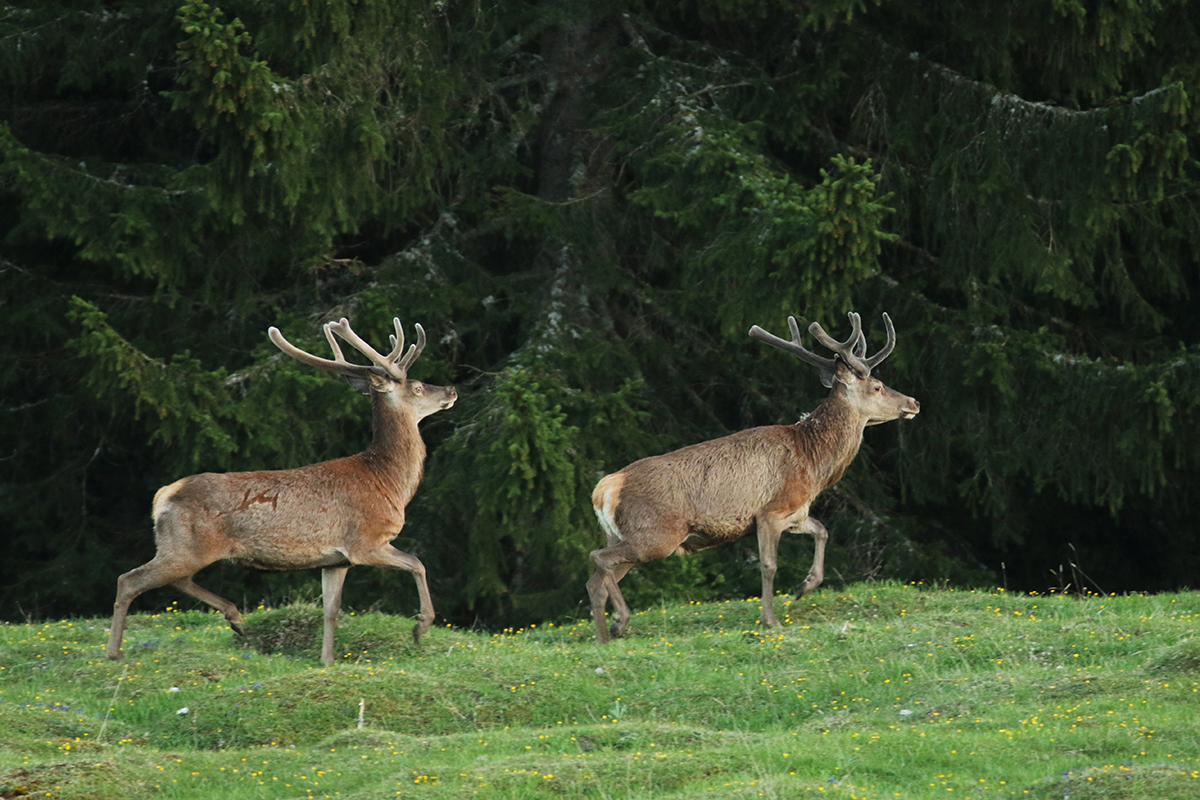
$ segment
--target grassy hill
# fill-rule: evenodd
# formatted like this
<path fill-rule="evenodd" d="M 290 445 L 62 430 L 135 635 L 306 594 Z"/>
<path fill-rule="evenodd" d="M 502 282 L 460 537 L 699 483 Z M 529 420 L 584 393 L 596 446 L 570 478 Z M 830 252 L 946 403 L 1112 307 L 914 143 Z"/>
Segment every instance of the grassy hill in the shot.
<path fill-rule="evenodd" d="M 757 601 L 665 605 L 636 614 L 627 639 L 595 645 L 590 621 L 493 634 L 435 627 L 416 647 L 410 641 L 411 620 L 378 614 L 346 614 L 336 636 L 341 662 L 327 669 L 318 664 L 320 610 L 312 603 L 247 613 L 248 636 L 240 640 L 211 612 L 177 609 L 131 617 L 123 663 L 104 659 L 105 619 L 0 626 L 0 797 L 113 798 L 697 798 L 936 798 L 959 797 L 1182 798 L 1200 795 L 1200 593 L 1112 596 L 1022 595 L 891 584 L 858 584 L 839 592 L 821 591 L 799 603 L 776 597 L 782 631 L 759 630 Z"/>

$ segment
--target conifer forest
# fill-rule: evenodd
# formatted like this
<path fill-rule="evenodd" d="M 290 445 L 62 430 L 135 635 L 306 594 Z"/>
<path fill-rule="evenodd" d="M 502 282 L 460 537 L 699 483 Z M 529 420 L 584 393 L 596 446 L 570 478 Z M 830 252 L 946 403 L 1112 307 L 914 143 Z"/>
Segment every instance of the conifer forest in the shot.
<path fill-rule="evenodd" d="M 637 459 L 758 425 L 795 422 L 827 395 L 814 369 L 746 335 L 752 324 L 786 338 L 789 314 L 845 338 L 848 311 L 860 312 L 871 353 L 884 343 L 883 311 L 895 322 L 897 345 L 877 376 L 922 404 L 917 418 L 871 427 L 851 468 L 811 509 L 830 531 L 826 584 L 876 578 L 1035 590 L 1118 592 L 1196 588 L 1200 560 L 1200 210 L 1200 2 L 1190 0 L 231 0 L 22 0 L 0 3 L 0 537 L 0 620 L 108 614 L 119 575 L 155 555 L 150 509 L 155 490 L 191 473 L 289 468 L 359 452 L 371 439 L 371 403 L 338 378 L 285 357 L 266 335 L 271 325 L 308 353 L 329 357 L 320 324 L 347 316 L 365 340 L 384 347 L 394 318 L 429 335 L 412 377 L 458 388 L 458 403 L 420 423 L 429 457 L 396 546 L 423 560 L 441 623 L 495 628 L 586 615 L 588 553 L 604 543 L 589 500 L 598 478 Z M 753 596 L 760 586 L 754 536 L 734 545 L 639 566 L 621 584 L 630 603 Z M 266 574 L 218 563 L 199 581 L 243 606 L 319 596 L 318 572 Z M 413 614 L 417 595 L 407 574 L 364 567 L 349 571 L 344 607 Z M 804 579 L 814 543 L 803 535 L 783 537 L 776 588 L 786 591 Z M 143 595 L 135 612 L 181 599 L 170 587 Z"/>

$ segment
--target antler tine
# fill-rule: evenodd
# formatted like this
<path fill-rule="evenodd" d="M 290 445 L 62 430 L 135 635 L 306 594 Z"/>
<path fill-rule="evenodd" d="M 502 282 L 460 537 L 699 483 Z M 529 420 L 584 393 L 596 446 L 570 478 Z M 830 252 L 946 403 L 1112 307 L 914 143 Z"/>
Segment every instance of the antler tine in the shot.
<path fill-rule="evenodd" d="M 331 323 L 326 323 L 321 326 L 325 336 L 335 356 L 335 360 L 340 363 L 345 363 L 350 364 L 345 359 L 339 344 L 331 329 Z"/>
<path fill-rule="evenodd" d="M 792 343 L 799 347 L 803 348 L 801 341 L 801 335 L 798 323 L 794 316 L 789 315 L 787 320 L 791 337 Z"/>
<path fill-rule="evenodd" d="M 847 340 L 840 342 L 828 335 L 819 323 L 814 322 L 808 327 L 809 332 L 824 346 L 835 353 L 836 358 L 824 358 L 806 349 L 801 342 L 801 332 L 794 316 L 787 317 L 792 339 L 790 342 L 770 334 L 755 324 L 749 331 L 750 336 L 773 346 L 791 353 L 807 363 L 821 369 L 821 382 L 830 387 L 836 367 L 836 359 L 840 359 L 857 374 L 864 378 L 893 351 L 896 341 L 894 326 L 888 314 L 882 313 L 887 334 L 887 343 L 872 357 L 866 358 L 867 344 L 859 313 L 849 312 L 848 317 L 853 330 Z"/>
<path fill-rule="evenodd" d="M 867 345 L 865 333 L 861 328 L 861 318 L 859 324 L 859 336 L 852 349 L 855 356 L 862 358 L 865 356 Z M 852 318 L 857 318 L 860 316 L 855 312 L 849 312 Z"/>
<path fill-rule="evenodd" d="M 346 376 L 360 376 L 378 367 L 394 377 L 402 380 L 406 378 L 408 369 L 425 348 L 426 336 L 421 325 L 416 324 L 417 342 L 409 347 L 403 358 L 399 358 L 405 342 L 399 318 L 392 319 L 397 334 L 389 336 L 393 350 L 386 356 L 382 355 L 353 331 L 347 319 L 343 318 L 335 322 L 324 323 L 323 330 L 335 356 L 334 360 L 325 359 L 306 352 L 289 343 L 275 326 L 268 329 L 268 333 L 272 341 L 285 353 L 308 365 L 336 372 Z M 334 333 L 358 350 L 371 361 L 373 365 L 358 365 L 347 361 Z"/>
<path fill-rule="evenodd" d="M 820 372 L 820 379 L 826 387 L 832 386 L 835 364 L 834 360 L 822 357 L 808 350 L 801 342 L 801 334 L 798 323 L 793 316 L 788 316 L 788 322 L 792 338 L 790 342 L 774 335 L 754 324 L 749 331 L 750 336 L 770 345 L 790 353 L 807 363 L 818 368 Z"/>
<path fill-rule="evenodd" d="M 851 336 L 843 342 L 839 342 L 828 335 L 823 329 L 819 323 L 815 322 L 809 326 L 809 331 L 821 344 L 835 353 L 848 366 L 861 377 L 869 376 L 870 369 L 866 362 L 855 351 L 863 337 L 860 316 L 854 312 L 850 312 L 848 316 L 852 326 Z"/>
<path fill-rule="evenodd" d="M 285 353 L 303 363 L 322 369 L 332 371 L 345 376 L 361 376 L 363 371 L 370 368 L 351 364 L 345 360 L 340 349 L 329 332 L 330 324 L 323 327 L 332 345 L 337 360 L 331 360 L 313 355 L 296 347 L 286 340 L 277 327 L 271 326 L 268 330 L 268 334 L 273 343 Z"/>
<path fill-rule="evenodd" d="M 400 321 L 398 317 L 393 317 L 393 323 L 395 330 L 395 334 L 389 335 L 389 339 L 392 346 L 392 351 L 387 355 L 387 360 L 394 363 L 402 352 L 405 340 Z"/>
<path fill-rule="evenodd" d="M 884 360 L 892 351 L 896 343 L 896 339 L 894 326 L 888 314 L 885 311 L 882 316 L 884 321 L 887 334 L 887 340 L 884 346 L 874 355 L 863 360 L 869 369 L 872 369 Z M 866 345 L 864 338 L 862 355 L 865 354 Z"/>
<path fill-rule="evenodd" d="M 414 325 L 417 335 L 417 342 L 410 346 L 403 359 L 397 364 L 397 368 L 406 374 L 408 369 L 420 355 L 425 347 L 426 343 L 426 335 L 422 326 L 418 323 Z M 399 330 L 399 321 L 397 318 L 396 322 L 397 330 Z M 403 344 L 402 338 L 399 344 Z"/>
<path fill-rule="evenodd" d="M 329 323 L 329 327 L 343 339 L 368 358 L 374 364 L 396 377 L 404 378 L 405 376 L 402 369 L 398 369 L 389 359 L 381 354 L 353 331 L 347 319 L 343 318 L 335 323 Z"/>
<path fill-rule="evenodd" d="M 852 331 L 848 339 L 843 342 L 839 342 L 826 333 L 820 323 L 816 322 L 811 323 L 808 330 L 823 346 L 832 351 L 839 354 L 850 352 L 862 334 L 860 316 L 851 311 L 848 316 L 852 326 Z"/>

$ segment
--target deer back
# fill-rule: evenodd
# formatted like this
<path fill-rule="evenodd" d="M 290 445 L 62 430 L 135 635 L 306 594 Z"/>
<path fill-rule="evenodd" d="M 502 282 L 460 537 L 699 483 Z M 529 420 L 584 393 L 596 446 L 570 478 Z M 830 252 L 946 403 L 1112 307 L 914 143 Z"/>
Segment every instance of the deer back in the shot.
<path fill-rule="evenodd" d="M 360 456 L 352 456 L 293 469 L 234 473 L 202 473 L 185 478 L 161 489 L 154 499 L 154 516 L 158 549 L 181 549 L 215 559 L 224 557 L 258 569 L 285 570 L 312 568 L 347 562 L 347 552 L 367 542 L 389 542 L 404 525 L 404 504 L 399 497 L 377 489 L 376 474 L 364 465 Z"/>
<path fill-rule="evenodd" d="M 685 521 L 690 528 L 721 540 L 743 536 L 758 512 L 774 503 L 799 506 L 810 500 L 811 474 L 797 451 L 794 427 L 778 425 L 750 429 L 634 462 L 614 475 L 621 478 L 617 523 L 623 530 L 628 523 L 651 523 L 650 519 L 638 519 L 665 513 Z"/>

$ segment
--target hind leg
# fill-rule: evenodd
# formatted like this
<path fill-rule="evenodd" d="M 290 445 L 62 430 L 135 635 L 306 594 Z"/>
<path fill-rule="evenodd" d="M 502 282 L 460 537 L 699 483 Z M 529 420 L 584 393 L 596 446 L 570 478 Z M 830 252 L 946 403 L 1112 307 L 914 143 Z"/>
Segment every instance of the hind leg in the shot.
<path fill-rule="evenodd" d="M 595 565 L 595 570 L 587 582 L 592 615 L 597 631 L 597 639 L 601 644 L 610 640 L 610 629 L 606 625 L 606 607 L 609 600 L 613 602 L 613 622 L 611 629 L 611 636 L 621 636 L 629 622 L 630 612 L 617 584 L 635 564 L 658 560 L 674 553 L 686 535 L 686 528 L 677 535 L 668 534 L 659 538 L 653 547 L 637 547 L 628 540 L 591 552 L 590 557 Z"/>
<path fill-rule="evenodd" d="M 629 612 L 617 587 L 615 576 L 617 569 L 623 568 L 622 575 L 632 566 L 632 562 L 621 560 L 627 556 L 628 547 L 620 544 L 615 546 L 592 551 L 589 556 L 595 565 L 595 569 L 586 584 L 590 602 L 591 612 L 597 632 L 597 640 L 602 644 L 608 642 L 610 637 L 606 621 L 606 608 L 611 594 L 614 603 L 614 615 L 622 605 L 627 617 Z M 619 629 L 614 622 L 614 634 Z M 621 598 L 619 607 L 616 598 Z"/>
<path fill-rule="evenodd" d="M 151 561 L 120 576 L 118 580 L 118 588 L 106 651 L 108 658 L 114 660 L 122 657 L 121 646 L 126 619 L 131 602 L 145 591 L 181 581 L 190 581 L 190 577 L 206 564 L 196 565 L 176 563 L 157 555 Z"/>
<path fill-rule="evenodd" d="M 622 636 L 628 624 L 631 614 L 630 610 L 623 598 L 618 586 L 619 581 L 632 569 L 633 563 L 618 564 L 612 569 L 608 583 L 609 598 L 613 606 L 613 622 L 610 628 L 610 632 L 613 637 L 618 638 Z"/>
<path fill-rule="evenodd" d="M 591 552 L 589 556 L 596 568 L 588 579 L 588 599 L 592 605 L 592 617 L 596 627 L 596 640 L 602 644 L 608 641 L 608 629 L 605 618 L 608 602 L 608 597 L 617 586 L 617 582 L 612 579 L 614 569 L 620 562 L 620 555 L 616 552 L 621 546 L 608 547 Z M 616 610 L 616 597 L 613 597 L 613 610 Z M 621 594 L 619 589 L 617 595 Z"/>

